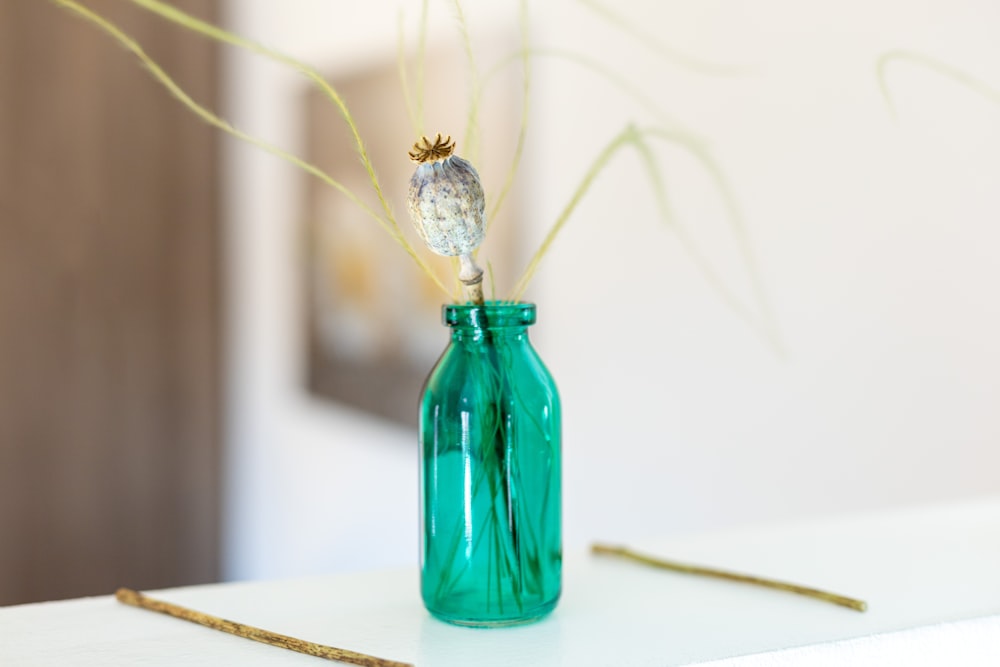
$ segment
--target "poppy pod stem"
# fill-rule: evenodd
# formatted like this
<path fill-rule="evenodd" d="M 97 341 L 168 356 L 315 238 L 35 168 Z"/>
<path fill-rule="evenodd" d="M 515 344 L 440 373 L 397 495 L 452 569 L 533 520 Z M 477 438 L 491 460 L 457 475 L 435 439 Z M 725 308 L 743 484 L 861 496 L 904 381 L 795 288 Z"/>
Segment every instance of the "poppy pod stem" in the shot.
<path fill-rule="evenodd" d="M 471 253 L 467 253 L 459 257 L 460 265 L 459 280 L 463 283 L 465 295 L 467 301 L 481 306 L 484 302 L 482 285 L 484 272 L 482 268 L 477 265 Z"/>

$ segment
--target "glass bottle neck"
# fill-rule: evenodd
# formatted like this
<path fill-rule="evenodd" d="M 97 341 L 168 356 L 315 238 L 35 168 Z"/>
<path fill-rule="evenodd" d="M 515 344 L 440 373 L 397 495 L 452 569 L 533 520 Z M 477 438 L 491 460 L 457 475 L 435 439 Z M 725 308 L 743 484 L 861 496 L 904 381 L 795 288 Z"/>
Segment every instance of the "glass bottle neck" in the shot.
<path fill-rule="evenodd" d="M 528 303 L 516 303 L 491 301 L 481 305 L 465 304 L 450 304 L 443 307 L 442 314 L 444 324 L 452 329 L 452 340 L 456 342 L 473 342 L 503 339 L 509 341 L 528 340 L 527 328 L 535 322 L 535 305 Z"/>

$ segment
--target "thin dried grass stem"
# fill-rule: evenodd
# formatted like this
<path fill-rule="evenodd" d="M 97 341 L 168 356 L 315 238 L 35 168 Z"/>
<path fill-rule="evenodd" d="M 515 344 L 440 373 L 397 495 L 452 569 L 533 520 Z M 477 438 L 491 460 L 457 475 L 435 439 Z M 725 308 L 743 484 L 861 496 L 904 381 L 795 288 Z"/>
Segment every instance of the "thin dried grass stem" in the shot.
<path fill-rule="evenodd" d="M 406 61 L 407 57 L 405 39 L 405 26 L 403 9 L 400 9 L 398 17 L 397 38 L 397 69 L 405 105 L 410 122 L 411 129 L 415 136 L 423 136 L 422 132 L 418 122 L 416 109 L 409 83 L 409 75 Z"/>
<path fill-rule="evenodd" d="M 645 128 L 636 133 L 635 144 L 645 167 L 664 222 L 671 226 L 684 249 L 712 288 L 728 307 L 767 342 L 778 356 L 784 356 L 784 349 L 779 333 L 779 329 L 752 251 L 749 236 L 734 194 L 717 162 L 701 142 L 684 132 L 670 131 L 659 128 Z M 700 163 L 710 176 L 725 206 L 727 213 L 726 220 L 736 241 L 750 284 L 756 307 L 746 305 L 730 290 L 681 225 L 670 214 L 664 183 L 654 155 L 647 141 L 647 137 L 669 142 L 688 152 Z"/>
<path fill-rule="evenodd" d="M 404 12 L 400 8 L 399 17 L 397 47 L 397 67 L 405 103 L 414 136 L 422 136 L 426 134 L 424 127 L 424 77 L 429 5 L 429 0 L 423 0 L 419 25 L 416 65 L 416 91 L 411 90 L 409 70 L 407 64 L 407 56 L 405 34 Z"/>
<path fill-rule="evenodd" d="M 135 4 L 169 21 L 217 41 L 248 50 L 295 69 L 312 81 L 323 94 L 335 104 L 347 124 L 359 155 L 390 224 L 397 226 L 389 204 L 384 196 L 379 182 L 355 121 L 342 97 L 314 68 L 291 57 L 252 41 L 238 36 L 201 20 L 159 0 L 129 0 Z"/>
<path fill-rule="evenodd" d="M 116 593 L 116 599 L 124 604 L 160 613 L 216 630 L 269 645 L 329 660 L 367 667 L 414 667 L 411 663 L 383 659 L 365 654 L 311 642 L 213 616 L 178 605 L 150 598 L 139 592 L 121 587 Z"/>
<path fill-rule="evenodd" d="M 888 66 L 894 62 L 907 62 L 921 66 L 952 80 L 995 103 L 1000 104 L 1000 89 L 996 89 L 954 66 L 921 53 L 907 50 L 897 49 L 882 54 L 877 60 L 876 67 L 880 91 L 893 117 L 897 117 L 896 111 L 888 85 Z"/>
<path fill-rule="evenodd" d="M 684 132 L 653 128 L 639 129 L 630 124 L 610 142 L 594 161 L 566 206 L 550 229 L 548 234 L 515 286 L 511 299 L 516 301 L 522 298 L 539 265 L 579 202 L 589 189 L 596 177 L 618 150 L 629 145 L 635 148 L 648 177 L 663 223 L 671 225 L 684 249 L 708 283 L 730 309 L 768 342 L 779 356 L 784 354 L 777 325 L 769 304 L 735 197 L 716 162 L 699 139 Z M 737 298 L 702 254 L 683 228 L 673 220 L 662 175 L 648 139 L 655 139 L 671 143 L 687 151 L 703 165 L 714 182 L 727 209 L 727 220 L 740 250 L 757 308 L 748 307 Z"/>
<path fill-rule="evenodd" d="M 293 68 L 308 78 L 328 98 L 334 103 L 347 124 L 372 187 L 384 212 L 384 217 L 378 216 L 351 191 L 328 176 L 322 180 L 336 188 L 374 217 L 420 268 L 443 292 L 448 293 L 447 289 L 427 263 L 418 255 L 404 235 L 385 196 L 354 119 L 340 95 L 315 69 L 295 59 L 217 27 L 158 0 L 129 0 L 134 4 L 175 24 L 216 41 L 247 50 Z M 141 48 L 137 42 L 126 35 L 109 21 L 72 0 L 53 0 L 59 5 L 73 11 L 102 28 L 139 57 L 150 69 L 156 78 L 193 111 L 210 123 L 249 143 L 262 147 L 268 145 L 236 130 L 194 102 Z M 287 159 L 318 177 L 321 170 L 284 151 L 272 147 L 271 152 Z"/>
<path fill-rule="evenodd" d="M 453 6 L 467 60 L 470 79 L 470 103 L 463 146 L 463 151 L 470 161 L 475 164 L 479 162 L 480 131 L 479 122 L 479 115 L 481 92 L 481 84 L 479 72 L 477 67 L 469 28 L 462 5 L 460 0 L 453 0 Z"/>
<path fill-rule="evenodd" d="M 580 182 L 571 198 L 550 228 L 548 233 L 542 243 L 533 256 L 524 272 L 517 282 L 509 300 L 515 302 L 521 300 L 539 265 L 546 255 L 565 224 L 569 219 L 597 176 L 604 168 L 614 154 L 624 146 L 633 141 L 636 130 L 632 125 L 628 125 L 624 130 L 614 137 L 596 157 Z"/>
<path fill-rule="evenodd" d="M 55 0 L 56 4 L 74 13 L 102 29 L 137 57 L 150 72 L 152 76 L 186 107 L 205 122 L 237 138 L 289 162 L 321 180 L 342 193 L 391 234 L 393 233 L 387 222 L 343 185 L 317 167 L 280 148 L 256 138 L 234 127 L 218 116 L 192 99 L 142 48 L 136 41 L 111 22 L 73 0 Z"/>
<path fill-rule="evenodd" d="M 502 187 L 494 201 L 487 217 L 487 233 L 495 220 L 512 186 L 520 166 L 524 148 L 528 125 L 530 106 L 531 75 L 528 12 L 527 5 L 527 0 L 521 0 L 520 7 L 520 29 L 523 48 L 520 53 L 520 58 L 522 65 L 522 99 L 520 123 L 514 155 Z"/>
<path fill-rule="evenodd" d="M 417 55 L 416 109 L 417 125 L 417 136 L 422 136 L 426 133 L 425 128 L 424 106 L 425 94 L 426 49 L 428 32 L 429 10 L 429 0 L 423 0 L 421 10 L 419 29 Z"/>
<path fill-rule="evenodd" d="M 668 61 L 687 69 L 714 76 L 734 76 L 744 73 L 741 69 L 733 66 L 714 63 L 709 62 L 689 56 L 664 44 L 660 39 L 644 31 L 596 0 L 579 0 L 581 4 L 588 8 L 608 23 L 615 26 L 633 38 L 642 43 Z"/>
<path fill-rule="evenodd" d="M 494 64 L 483 77 L 483 88 L 488 87 L 492 79 L 508 66 L 521 60 L 541 57 L 557 59 L 580 67 L 604 79 L 634 101 L 648 113 L 657 118 L 658 123 L 662 126 L 681 127 L 682 123 L 662 110 L 640 87 L 606 66 L 601 62 L 570 50 L 562 49 L 528 47 L 509 54 Z"/>
<path fill-rule="evenodd" d="M 641 554 L 624 547 L 601 544 L 594 544 L 591 549 L 595 554 L 616 556 L 661 569 L 743 583 L 747 583 L 768 588 L 789 592 L 838 605 L 860 612 L 867 611 L 867 605 L 865 601 L 813 588 L 776 580 L 695 565 L 686 564 Z"/>

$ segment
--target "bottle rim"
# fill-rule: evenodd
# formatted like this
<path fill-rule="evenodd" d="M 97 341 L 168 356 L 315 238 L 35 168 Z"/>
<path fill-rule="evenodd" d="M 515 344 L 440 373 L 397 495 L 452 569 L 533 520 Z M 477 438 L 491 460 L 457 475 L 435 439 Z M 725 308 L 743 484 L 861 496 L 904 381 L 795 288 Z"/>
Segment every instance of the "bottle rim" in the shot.
<path fill-rule="evenodd" d="M 515 302 L 488 301 L 483 304 L 447 304 L 442 307 L 442 321 L 445 326 L 478 329 L 491 329 L 530 326 L 536 322 L 536 307 L 535 303 Z"/>

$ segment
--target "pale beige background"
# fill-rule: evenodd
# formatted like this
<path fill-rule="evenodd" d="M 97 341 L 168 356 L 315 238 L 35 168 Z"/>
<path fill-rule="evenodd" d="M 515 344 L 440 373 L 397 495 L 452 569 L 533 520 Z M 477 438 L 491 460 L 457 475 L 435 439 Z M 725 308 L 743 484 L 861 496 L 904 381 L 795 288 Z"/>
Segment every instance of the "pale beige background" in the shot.
<path fill-rule="evenodd" d="M 660 226 L 634 154 L 622 153 L 586 199 L 542 270 L 531 296 L 541 304 L 536 343 L 559 381 L 565 405 L 565 537 L 570 549 L 597 537 L 613 540 L 752 522 L 1000 492 L 1000 370 L 999 227 L 1000 106 L 928 70 L 898 62 L 890 72 L 900 117 L 894 124 L 878 92 L 874 66 L 880 52 L 901 47 L 930 53 L 1000 87 L 1000 8 L 991 0 L 806 3 L 776 0 L 752 3 L 628 1 L 614 7 L 665 43 L 698 58 L 742 67 L 742 77 L 707 77 L 663 60 L 637 40 L 614 30 L 577 2 L 534 2 L 532 35 L 537 44 L 585 51 L 641 88 L 665 112 L 706 139 L 733 184 L 784 343 L 782 359 L 718 300 L 669 230 Z M 292 169 L 245 146 L 228 145 L 231 319 L 227 572 L 230 577 L 268 577 L 416 562 L 416 435 L 308 400 L 301 383 L 296 216 L 298 176 Z M 547 58 L 537 66 L 527 167 L 523 175 L 528 247 L 544 233 L 598 149 L 628 122 L 656 123 L 658 119 L 579 67 Z M 352 71 L 396 48 L 396 2 L 230 1 L 228 26 L 325 67 Z M 298 149 L 302 138 L 295 102 L 301 79 L 255 58 L 231 53 L 227 62 L 228 116 L 242 127 Z M 661 153 L 678 214 L 705 253 L 744 297 L 748 286 L 720 205 L 704 171 L 687 154 L 667 147 Z M 466 7 L 475 33 L 515 25 L 516 4 L 475 2 Z M 433 3 L 432 34 L 436 44 L 458 49 L 449 3 Z M 416 21 L 417 3 L 405 3 L 408 26 Z M 464 83 L 457 80 L 455 104 L 464 105 Z"/>

